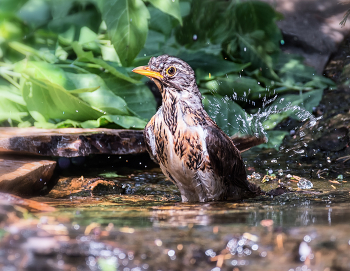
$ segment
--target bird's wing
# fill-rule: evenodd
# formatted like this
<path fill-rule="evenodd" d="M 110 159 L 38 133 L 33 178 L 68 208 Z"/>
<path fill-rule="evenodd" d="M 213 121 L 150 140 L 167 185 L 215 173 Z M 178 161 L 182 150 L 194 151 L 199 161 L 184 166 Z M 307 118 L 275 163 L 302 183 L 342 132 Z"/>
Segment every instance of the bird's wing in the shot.
<path fill-rule="evenodd" d="M 146 126 L 144 130 L 144 137 L 146 148 L 150 156 L 153 161 L 159 164 L 159 159 L 157 155 L 156 149 L 156 145 L 154 131 L 155 116 L 154 115 Z"/>
<path fill-rule="evenodd" d="M 235 147 L 230 138 L 222 131 L 218 127 L 212 126 L 207 126 L 206 129 L 207 133 L 206 140 L 206 145 L 209 156 L 211 166 L 213 170 L 216 175 L 224 177 L 225 182 L 228 187 L 235 186 L 242 188 L 242 189 L 250 191 L 250 188 L 245 169 L 245 166 L 240 154 L 239 150 Z"/>

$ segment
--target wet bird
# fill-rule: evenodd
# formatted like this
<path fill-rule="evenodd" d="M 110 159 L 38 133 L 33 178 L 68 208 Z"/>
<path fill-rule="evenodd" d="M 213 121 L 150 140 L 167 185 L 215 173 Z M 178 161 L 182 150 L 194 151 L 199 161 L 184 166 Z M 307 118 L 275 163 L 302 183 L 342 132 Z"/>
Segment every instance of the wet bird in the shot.
<path fill-rule="evenodd" d="M 162 96 L 162 105 L 146 126 L 144 132 L 144 136 L 147 149 L 152 159 L 159 164 L 164 174 L 179 188 L 183 202 L 201 202 L 239 199 L 246 197 L 260 195 L 260 188 L 248 182 L 244 163 L 239 151 L 233 142 L 217 125 L 209 116 L 203 107 L 201 94 L 196 83 L 194 71 L 186 62 L 178 58 L 166 55 L 150 58 L 148 65 L 135 68 L 133 72 L 147 76 L 156 84 Z M 262 140 L 257 138 L 250 146 L 262 143 Z"/>

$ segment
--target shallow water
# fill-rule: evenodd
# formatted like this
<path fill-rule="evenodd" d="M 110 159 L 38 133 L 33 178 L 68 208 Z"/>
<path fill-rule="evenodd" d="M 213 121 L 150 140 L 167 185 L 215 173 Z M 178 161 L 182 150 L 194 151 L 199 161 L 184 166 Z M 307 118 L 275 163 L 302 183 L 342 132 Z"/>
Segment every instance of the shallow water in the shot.
<path fill-rule="evenodd" d="M 121 176 L 112 178 L 126 188 L 125 195 L 107 195 L 91 196 L 87 194 L 75 194 L 63 197 L 49 195 L 34 199 L 56 207 L 56 211 L 29 213 L 22 208 L 5 207 L 13 214 L 2 220 L 3 228 L 0 255 L 0 266 L 5 270 L 192 270 L 330 270 L 350 270 L 350 182 L 314 174 L 317 178 L 310 179 L 311 165 L 307 164 L 300 165 L 274 152 L 251 151 L 243 154 L 249 175 L 255 172 L 261 174 L 261 179 L 254 180 L 266 190 L 274 188 L 278 185 L 278 179 L 261 183 L 263 175 L 271 169 L 278 177 L 279 181 L 292 191 L 277 197 L 263 196 L 238 202 L 229 202 L 190 204 L 181 203 L 176 187 L 166 180 L 158 168 L 144 170 L 132 168 L 113 168 Z M 287 177 L 291 172 L 298 177 L 306 178 L 314 184 L 312 189 L 302 190 L 298 189 L 297 180 Z M 111 168 L 82 170 L 86 176 L 93 175 L 97 172 L 110 171 Z M 283 169 L 283 176 L 278 175 L 279 169 Z"/>

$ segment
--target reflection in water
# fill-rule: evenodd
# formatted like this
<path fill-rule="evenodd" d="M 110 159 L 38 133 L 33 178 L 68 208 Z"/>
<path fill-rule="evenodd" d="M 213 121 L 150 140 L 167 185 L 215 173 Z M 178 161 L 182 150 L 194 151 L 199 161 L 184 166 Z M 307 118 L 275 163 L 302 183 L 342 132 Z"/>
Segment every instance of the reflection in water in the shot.
<path fill-rule="evenodd" d="M 350 242 L 349 226 L 350 222 L 350 184 L 345 181 L 332 182 L 318 177 L 311 179 L 308 165 L 290 161 L 284 161 L 281 157 L 262 154 L 260 156 L 247 152 L 245 156 L 254 155 L 247 159 L 248 174 L 262 178 L 253 178 L 266 192 L 282 184 L 292 192 L 275 197 L 263 196 L 238 202 L 218 202 L 193 204 L 181 203 L 176 187 L 166 180 L 159 170 L 126 172 L 118 171 L 121 176 L 113 180 L 121 187 L 125 188 L 125 195 L 91 195 L 91 191 L 78 192 L 69 195 L 56 193 L 48 196 L 34 199 L 56 207 L 56 211 L 31 214 L 20 208 L 0 204 L 0 221 L 4 229 L 0 233 L 0 267 L 4 270 L 85 270 L 215 270 L 245 271 L 250 270 L 285 270 L 289 271 L 316 270 L 349 270 L 350 262 L 349 256 Z M 312 189 L 299 189 L 297 180 L 293 179 L 296 175 L 311 181 L 313 185 Z M 266 172 L 270 174 L 281 172 L 278 178 L 265 178 L 266 182 L 261 182 Z"/>

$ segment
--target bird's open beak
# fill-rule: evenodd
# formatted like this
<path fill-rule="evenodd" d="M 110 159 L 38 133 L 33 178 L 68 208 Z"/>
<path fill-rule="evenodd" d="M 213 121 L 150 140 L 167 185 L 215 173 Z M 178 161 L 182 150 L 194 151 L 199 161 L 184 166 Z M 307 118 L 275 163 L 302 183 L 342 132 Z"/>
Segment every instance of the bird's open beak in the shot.
<path fill-rule="evenodd" d="M 139 74 L 144 75 L 152 79 L 153 78 L 160 80 L 164 78 L 163 77 L 159 72 L 153 71 L 147 66 L 139 66 L 141 67 L 134 68 L 132 71 Z"/>

